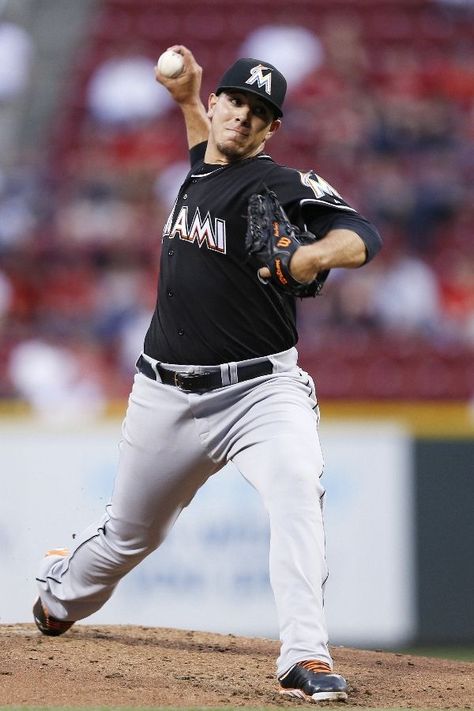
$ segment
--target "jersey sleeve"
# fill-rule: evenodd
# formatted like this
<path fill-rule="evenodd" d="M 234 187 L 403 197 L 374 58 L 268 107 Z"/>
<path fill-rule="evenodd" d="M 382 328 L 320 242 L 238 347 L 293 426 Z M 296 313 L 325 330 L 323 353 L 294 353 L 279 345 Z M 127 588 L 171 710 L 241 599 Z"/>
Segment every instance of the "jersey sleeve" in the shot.
<path fill-rule="evenodd" d="M 365 263 L 369 262 L 380 250 L 382 246 L 382 239 L 378 231 L 372 223 L 356 212 L 351 214 L 338 214 L 333 211 L 318 215 L 310 216 L 307 221 L 307 228 L 316 235 L 323 237 L 332 229 L 349 229 L 359 235 L 365 245 L 366 253 Z"/>
<path fill-rule="evenodd" d="M 313 171 L 301 172 L 287 167 L 271 173 L 271 185 L 284 207 L 292 223 L 303 229 L 307 229 L 321 237 L 325 236 L 331 229 L 340 228 L 351 229 L 360 236 L 366 246 L 366 262 L 370 261 L 378 252 L 382 245 L 382 240 L 378 231 L 372 223 L 358 213 L 356 209 L 349 205 L 338 192 L 323 178 Z"/>
<path fill-rule="evenodd" d="M 280 201 L 287 209 L 291 206 L 297 204 L 300 210 L 304 208 L 306 212 L 318 212 L 330 210 L 346 214 L 353 214 L 358 212 L 345 201 L 339 193 L 323 178 L 313 171 L 303 172 L 297 170 L 276 165 L 274 169 L 269 176 L 273 188 L 277 194 Z"/>

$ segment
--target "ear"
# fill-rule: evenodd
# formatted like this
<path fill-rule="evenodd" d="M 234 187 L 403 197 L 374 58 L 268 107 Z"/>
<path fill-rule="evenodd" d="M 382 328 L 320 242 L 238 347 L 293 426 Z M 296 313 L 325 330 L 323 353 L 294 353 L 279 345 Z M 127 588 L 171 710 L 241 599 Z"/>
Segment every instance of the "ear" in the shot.
<path fill-rule="evenodd" d="M 208 99 L 208 107 L 207 114 L 208 118 L 212 118 L 214 112 L 214 108 L 218 100 L 218 96 L 216 94 L 212 93 L 211 93 Z"/>
<path fill-rule="evenodd" d="M 265 137 L 265 141 L 271 138 L 279 129 L 281 125 L 281 120 L 279 119 L 274 119 L 270 125 L 269 129 Z"/>

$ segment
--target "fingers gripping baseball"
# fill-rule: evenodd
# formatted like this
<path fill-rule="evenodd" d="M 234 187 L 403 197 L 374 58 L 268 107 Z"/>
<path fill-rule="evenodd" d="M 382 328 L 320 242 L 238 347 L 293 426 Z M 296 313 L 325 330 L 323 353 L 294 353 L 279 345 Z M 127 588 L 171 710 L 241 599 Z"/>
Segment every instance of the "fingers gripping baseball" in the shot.
<path fill-rule="evenodd" d="M 201 85 L 202 73 L 202 67 L 198 64 L 193 55 L 184 45 L 173 45 L 166 50 L 160 57 L 155 67 L 155 75 L 156 81 L 162 84 L 170 93 L 175 101 L 179 104 L 184 103 L 198 94 Z M 179 62 L 181 57 L 182 63 Z"/>

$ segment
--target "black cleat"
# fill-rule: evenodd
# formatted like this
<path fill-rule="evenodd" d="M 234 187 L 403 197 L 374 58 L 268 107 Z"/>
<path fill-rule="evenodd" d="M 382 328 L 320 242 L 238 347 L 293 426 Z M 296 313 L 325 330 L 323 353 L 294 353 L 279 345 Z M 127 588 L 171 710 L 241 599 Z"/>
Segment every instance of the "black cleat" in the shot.
<path fill-rule="evenodd" d="M 42 603 L 40 598 L 38 598 L 33 607 L 33 615 L 35 623 L 41 633 L 48 636 L 58 636 L 66 632 L 74 623 L 74 621 L 61 621 L 49 615 Z"/>
<path fill-rule="evenodd" d="M 33 615 L 35 623 L 41 633 L 48 636 L 59 636 L 68 630 L 74 623 L 74 621 L 62 621 L 50 616 L 47 610 L 43 605 L 40 598 L 38 598 L 33 607 Z M 69 550 L 66 548 L 48 550 L 45 557 L 49 557 L 54 556 L 60 558 L 64 558 L 69 554 Z"/>
<path fill-rule="evenodd" d="M 298 662 L 285 674 L 279 678 L 280 686 L 280 694 L 295 698 L 299 698 L 311 702 L 316 702 L 329 700 L 336 701 L 347 701 L 347 682 L 341 675 L 333 673 L 326 663 L 316 660 Z"/>
<path fill-rule="evenodd" d="M 33 616 L 36 625 L 42 634 L 49 636 L 59 636 L 68 630 L 74 623 L 74 621 L 62 621 L 50 616 L 47 610 L 43 605 L 40 598 L 38 598 L 33 607 Z M 49 557 L 53 556 L 61 558 L 66 557 L 69 553 L 68 549 L 62 548 L 49 550 L 44 557 Z"/>

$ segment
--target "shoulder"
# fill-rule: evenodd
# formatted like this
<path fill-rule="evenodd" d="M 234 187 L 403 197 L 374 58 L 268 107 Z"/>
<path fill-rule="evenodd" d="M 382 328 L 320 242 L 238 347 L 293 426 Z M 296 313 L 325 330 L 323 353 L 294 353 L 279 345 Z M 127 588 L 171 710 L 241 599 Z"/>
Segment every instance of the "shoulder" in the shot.
<path fill-rule="evenodd" d="M 191 147 L 189 151 L 189 155 L 190 165 L 192 169 L 196 165 L 204 160 L 205 153 L 207 145 L 207 140 L 202 142 L 198 143 Z"/>
<path fill-rule="evenodd" d="M 275 170 L 271 175 L 271 186 L 275 191 L 283 204 L 290 203 L 298 203 L 301 207 L 308 208 L 314 207 L 319 208 L 332 209 L 348 213 L 356 213 L 355 209 L 348 204 L 337 190 L 327 181 L 313 170 L 307 171 L 301 171 L 297 169 L 275 164 Z"/>

